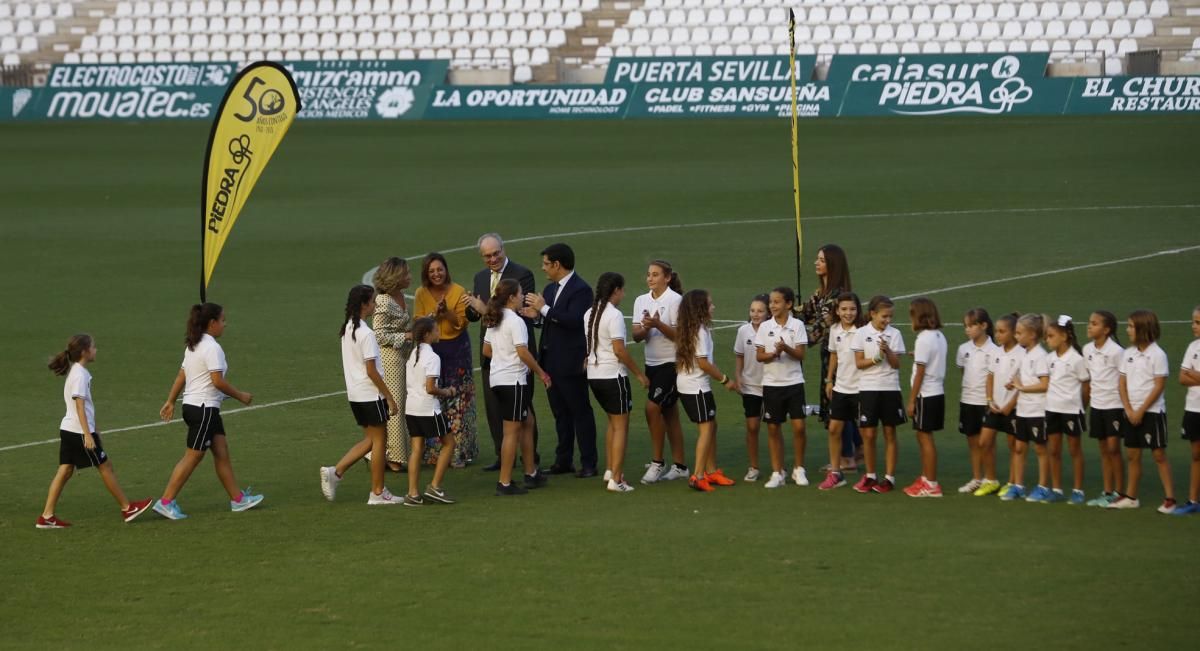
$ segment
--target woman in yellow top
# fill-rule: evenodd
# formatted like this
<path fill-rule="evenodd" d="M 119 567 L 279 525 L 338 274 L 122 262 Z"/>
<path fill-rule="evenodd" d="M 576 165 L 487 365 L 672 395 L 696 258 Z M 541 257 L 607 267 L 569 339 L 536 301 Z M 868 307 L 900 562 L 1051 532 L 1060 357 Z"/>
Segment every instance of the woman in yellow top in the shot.
<path fill-rule="evenodd" d="M 441 360 L 440 387 L 457 389 L 454 396 L 443 401 L 443 411 L 454 437 L 456 447 L 452 463 L 453 467 L 462 467 L 475 460 L 478 454 L 475 396 L 471 343 L 467 328 L 466 310 L 471 298 L 463 286 L 452 282 L 445 256 L 435 252 L 427 255 L 422 264 L 421 287 L 416 290 L 414 304 L 414 316 L 434 318 L 440 331 L 440 342 L 432 345 Z M 426 441 L 426 462 L 437 457 L 439 450 L 435 439 Z"/>

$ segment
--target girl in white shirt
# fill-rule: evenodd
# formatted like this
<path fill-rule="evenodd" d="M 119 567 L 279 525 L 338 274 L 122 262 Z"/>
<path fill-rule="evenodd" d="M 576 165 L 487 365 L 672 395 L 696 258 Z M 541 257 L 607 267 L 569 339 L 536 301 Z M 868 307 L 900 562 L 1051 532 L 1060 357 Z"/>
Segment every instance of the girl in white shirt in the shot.
<path fill-rule="evenodd" d="M 910 304 L 910 320 L 916 336 L 910 394 L 906 410 L 914 425 L 920 450 L 922 473 L 904 492 L 911 497 L 942 497 L 942 490 L 937 481 L 937 454 L 933 433 L 944 428 L 945 406 L 944 382 L 948 344 L 941 330 L 942 324 L 937 308 L 933 301 L 925 297 L 916 297 Z"/>
<path fill-rule="evenodd" d="M 490 358 L 489 383 L 501 410 L 504 430 L 501 448 L 500 475 L 495 494 L 504 496 L 525 494 L 528 488 L 539 488 L 547 485 L 546 477 L 536 469 L 533 437 L 534 418 L 530 408 L 532 395 L 526 386 L 527 376 L 531 372 L 538 376 L 548 389 L 552 379 L 540 366 L 528 349 L 528 332 L 525 324 L 516 311 L 521 308 L 524 299 L 520 285 L 516 279 L 504 279 L 498 283 L 495 292 L 487 303 L 487 310 L 482 320 L 485 330 L 483 355 Z M 525 489 L 511 481 L 518 444 L 521 449 Z"/>
<path fill-rule="evenodd" d="M 1018 319 L 1016 330 L 1017 343 L 1025 350 L 1018 372 L 1006 386 L 1016 392 L 1016 411 L 1013 484 L 1008 493 L 1001 496 L 1001 500 L 1010 501 L 1024 496 L 1027 502 L 1049 502 L 1050 492 L 1048 488 L 1049 464 L 1045 418 L 1046 391 L 1049 383 L 1049 374 L 1047 354 L 1040 344 L 1044 331 L 1044 320 L 1040 314 L 1025 314 Z M 1038 486 L 1025 497 L 1023 480 L 1025 462 L 1028 446 L 1032 442 L 1035 446 L 1038 462 Z"/>
<path fill-rule="evenodd" d="M 1083 406 L 1090 382 L 1090 375 L 1080 349 L 1071 317 L 1062 314 L 1058 319 L 1047 324 L 1045 338 L 1049 351 L 1049 382 L 1046 401 L 1046 429 L 1048 435 L 1052 493 L 1047 501 L 1062 501 L 1062 436 L 1066 434 L 1073 465 L 1074 488 L 1068 502 L 1073 505 L 1083 505 L 1086 499 L 1082 488 L 1084 468 L 1081 441 L 1084 424 Z"/>
<path fill-rule="evenodd" d="M 649 387 L 649 379 L 637 366 L 626 348 L 625 320 L 618 307 L 625 296 L 623 277 L 619 273 L 605 272 L 598 278 L 592 307 L 584 313 L 585 337 L 587 344 L 586 372 L 589 384 L 596 399 L 607 415 L 608 421 L 605 434 L 606 470 L 603 477 L 607 490 L 614 492 L 630 492 L 634 489 L 624 479 L 623 468 L 629 425 L 629 415 L 632 409 L 632 391 L 628 376 L 631 369 L 644 389 Z"/>
<path fill-rule="evenodd" d="M 760 475 L 759 468 L 759 446 L 758 441 L 763 407 L 762 394 L 762 384 L 763 366 L 757 359 L 755 343 L 756 334 L 760 326 L 767 317 L 769 296 L 761 293 L 753 298 L 749 307 L 748 322 L 740 326 L 736 336 L 734 347 L 735 359 L 735 378 L 742 400 L 746 431 L 746 444 L 749 460 L 749 467 L 744 479 L 749 482 L 757 481 Z"/>
<path fill-rule="evenodd" d="M 763 418 L 768 428 L 768 441 L 773 473 L 764 486 L 768 488 L 784 487 L 782 424 L 791 421 L 794 447 L 794 462 L 791 478 L 797 486 L 808 486 L 809 482 L 804 465 L 806 442 L 806 406 L 803 361 L 808 342 L 806 329 L 803 322 L 794 316 L 795 293 L 790 287 L 777 287 L 769 294 L 769 309 L 773 317 L 759 328 L 755 341 L 757 360 L 763 364 Z"/>
<path fill-rule="evenodd" d="M 52 358 L 48 365 L 49 369 L 59 376 L 67 375 L 63 394 L 66 411 L 60 425 L 59 467 L 51 484 L 42 515 L 38 517 L 35 526 L 39 529 L 59 529 L 69 527 L 70 523 L 57 517 L 55 511 L 59 497 L 76 468 L 96 467 L 105 486 L 120 506 L 124 522 L 130 522 L 149 509 L 154 500 L 148 499 L 131 502 L 126 497 L 117 480 L 111 461 L 102 447 L 99 433 L 95 427 L 94 405 L 91 392 L 91 375 L 86 367 L 96 359 L 97 350 L 92 336 L 78 333 L 69 340 L 65 349 Z"/>
<path fill-rule="evenodd" d="M 404 506 L 419 506 L 424 504 L 424 498 L 444 504 L 452 504 L 456 501 L 442 489 L 442 482 L 454 454 L 455 436 L 442 410 L 440 398 L 451 398 L 457 395 L 457 387 L 442 388 L 437 385 L 441 374 L 441 360 L 431 345 L 440 342 L 440 331 L 434 318 L 422 317 L 414 322 L 411 337 L 415 347 L 406 364 L 406 382 L 405 419 L 410 440 L 410 450 L 408 491 L 404 500 Z M 419 492 L 419 476 L 426 440 L 430 438 L 439 439 L 440 445 L 434 475 L 423 496 Z"/>
<path fill-rule="evenodd" d="M 860 407 L 859 424 L 864 440 L 864 448 L 867 471 L 853 488 L 858 492 L 889 493 L 895 488 L 895 470 L 898 459 L 898 446 L 896 436 L 896 426 L 905 423 L 905 409 L 899 382 L 900 355 L 906 353 L 901 333 L 890 325 L 894 314 L 894 303 L 889 297 L 880 295 L 872 298 L 868 305 L 869 322 L 858 329 L 852 344 L 857 369 Z M 879 480 L 876 473 L 877 461 L 876 433 L 881 421 L 884 429 L 886 471 L 884 479 Z"/>
<path fill-rule="evenodd" d="M 400 410 L 383 377 L 383 365 L 376 337 L 364 320 L 374 312 L 375 289 L 368 285 L 356 285 L 348 294 L 343 324 L 339 332 L 344 377 L 349 405 L 357 423 L 365 435 L 361 441 L 350 448 L 336 465 L 320 468 L 321 490 L 327 500 L 334 501 L 338 485 L 349 468 L 370 453 L 371 489 L 367 505 L 398 505 L 403 503 L 402 498 L 396 497 L 386 488 L 384 478 L 386 459 L 386 422 Z"/>
<path fill-rule="evenodd" d="M 693 475 L 689 479 L 689 486 L 698 491 L 711 492 L 714 486 L 732 486 L 735 482 L 727 477 L 716 465 L 716 404 L 711 388 L 710 379 L 716 379 L 729 390 L 735 390 L 736 382 L 718 369 L 712 361 L 714 348 L 710 329 L 714 307 L 706 290 L 691 290 L 683 296 L 680 307 L 677 334 L 677 386 L 679 398 L 690 420 L 697 425 L 699 433 L 697 441 Z"/>
<path fill-rule="evenodd" d="M 864 324 L 860 300 L 856 294 L 848 292 L 839 295 L 836 300 L 836 314 L 839 320 L 829 330 L 827 346 L 830 354 L 828 365 L 828 375 L 823 381 L 829 405 L 829 469 L 825 478 L 817 488 L 824 490 L 831 490 L 846 485 L 842 467 L 843 459 L 841 455 L 843 448 L 842 439 L 847 423 L 856 426 L 859 414 L 858 387 L 858 371 L 852 346 L 858 328 Z"/>
<path fill-rule="evenodd" d="M 1018 313 L 1010 313 L 997 318 L 995 322 L 995 338 L 998 348 L 990 362 L 986 384 L 988 407 L 980 437 L 980 446 L 985 480 L 973 495 L 982 496 L 998 494 L 1002 499 L 1013 486 L 1015 469 L 1016 427 L 1014 413 L 1019 393 L 1008 388 L 1008 384 L 1018 371 L 1026 350 L 1018 344 L 1015 335 Z M 997 479 L 995 437 L 998 432 L 1006 433 L 1009 456 L 1009 471 L 1007 481 L 1002 487 Z M 1019 497 L 1024 497 L 1023 489 Z"/>
<path fill-rule="evenodd" d="M 687 478 L 690 473 L 686 465 L 683 438 L 677 403 L 676 378 L 676 327 L 682 288 L 679 276 L 666 260 L 653 260 L 648 267 L 646 281 L 650 291 L 636 298 L 632 316 L 632 334 L 635 342 L 644 342 L 645 372 L 650 381 L 645 412 L 652 443 L 652 458 L 641 480 L 643 484 Z M 670 444 L 673 462 L 668 468 L 664 454 L 667 440 Z"/>
<path fill-rule="evenodd" d="M 956 355 L 956 364 L 963 372 L 959 411 L 959 432 L 966 436 L 972 473 L 972 480 L 960 487 L 957 492 L 973 494 L 984 486 L 983 465 L 983 452 L 979 442 L 988 410 L 988 372 L 992 359 L 999 349 L 992 340 L 996 328 L 986 308 L 969 309 L 962 318 L 967 340 L 959 346 Z M 993 479 L 994 485 L 998 488 L 1000 484 Z"/>
<path fill-rule="evenodd" d="M 1121 423 L 1123 419 L 1123 410 L 1119 392 L 1119 368 L 1124 350 L 1117 336 L 1117 323 L 1115 315 L 1105 310 L 1097 310 L 1090 315 L 1087 328 L 1088 341 L 1082 352 L 1088 367 L 1090 378 L 1089 413 L 1089 436 L 1097 441 L 1100 452 L 1103 482 L 1103 491 L 1100 496 L 1088 502 L 1088 506 L 1104 507 L 1119 498 L 1119 492 L 1124 485 L 1124 461 L 1121 450 Z"/>
<path fill-rule="evenodd" d="M 1196 306 L 1191 316 L 1191 328 L 1194 340 L 1187 348 L 1180 368 L 1179 381 L 1186 389 L 1185 409 L 1182 427 L 1182 437 L 1189 442 L 1191 447 L 1191 464 L 1188 502 L 1175 510 L 1175 515 L 1187 515 L 1200 512 L 1200 306 Z"/>
<path fill-rule="evenodd" d="M 231 397 L 246 405 L 252 404 L 253 396 L 234 387 L 225 378 L 228 369 L 223 349 L 216 340 L 223 335 L 226 325 L 226 316 L 221 306 L 213 303 L 195 304 L 191 309 L 186 328 L 184 360 L 159 414 L 165 422 L 173 417 L 175 400 L 183 394 L 183 420 L 188 427 L 187 448 L 183 457 L 176 465 L 160 500 L 156 501 L 154 510 L 168 519 L 177 520 L 186 518 L 175 499 L 210 447 L 213 453 L 215 471 L 230 498 L 230 509 L 235 512 L 251 509 L 262 501 L 263 496 L 250 494 L 250 489 L 240 490 L 235 479 L 226 438 L 226 432 L 220 414 L 220 406 L 224 399 Z"/>

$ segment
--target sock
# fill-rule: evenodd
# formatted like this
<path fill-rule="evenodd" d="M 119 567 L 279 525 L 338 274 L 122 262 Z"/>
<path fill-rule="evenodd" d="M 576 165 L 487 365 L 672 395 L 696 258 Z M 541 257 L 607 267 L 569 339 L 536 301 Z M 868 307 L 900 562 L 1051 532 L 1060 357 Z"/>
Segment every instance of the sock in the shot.
<path fill-rule="evenodd" d="M 1063 495 L 1063 490 L 1059 488 L 1055 488 L 1054 490 L 1053 488 L 1053 492 L 1059 495 Z"/>
<path fill-rule="evenodd" d="M 1023 491 L 1024 489 L 1023 485 L 1019 484 L 1013 484 L 1014 487 L 1018 489 Z"/>
<path fill-rule="evenodd" d="M 891 475 L 886 475 L 885 473 L 885 479 L 893 484 L 895 484 L 895 477 Z"/>
<path fill-rule="evenodd" d="M 173 500 L 169 500 L 163 499 L 160 498 L 159 502 L 164 506 L 168 506 L 168 507 L 172 504 Z"/>
<path fill-rule="evenodd" d="M 676 463 L 672 464 L 678 469 L 680 470 L 687 471 L 689 467 L 684 464 Z"/>
<path fill-rule="evenodd" d="M 243 490 L 239 495 L 235 502 L 241 502 L 244 500 L 245 496 L 245 492 Z"/>
<path fill-rule="evenodd" d="M 931 487 L 937 487 L 939 482 L 930 480 L 929 479 L 923 476 L 922 478 L 925 482 L 925 483 Z"/>
<path fill-rule="evenodd" d="M 866 476 L 869 479 L 874 480 L 878 479 L 876 473 L 867 473 Z"/>
<path fill-rule="evenodd" d="M 665 459 L 652 459 L 652 463 L 657 465 L 664 466 L 665 464 Z"/>
<path fill-rule="evenodd" d="M 1165 504 L 1170 505 L 1175 505 L 1177 501 L 1173 498 L 1166 498 L 1164 501 Z"/>

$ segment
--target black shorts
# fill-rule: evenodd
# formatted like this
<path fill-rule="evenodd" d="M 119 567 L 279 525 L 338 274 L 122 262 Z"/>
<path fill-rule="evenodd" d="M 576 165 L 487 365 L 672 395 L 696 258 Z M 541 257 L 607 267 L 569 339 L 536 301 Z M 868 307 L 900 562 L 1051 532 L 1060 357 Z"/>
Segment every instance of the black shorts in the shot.
<path fill-rule="evenodd" d="M 631 384 L 627 376 L 620 376 L 616 378 L 598 379 L 587 380 L 597 402 L 606 414 L 615 415 L 629 414 L 632 410 L 632 395 Z"/>
<path fill-rule="evenodd" d="M 1005 415 L 1001 413 L 993 412 L 989 409 L 984 416 L 983 427 L 1014 436 L 1016 435 L 1016 418 L 1013 414 Z"/>
<path fill-rule="evenodd" d="M 524 422 L 529 416 L 532 399 L 532 392 L 529 385 L 514 384 L 510 385 L 492 386 L 491 389 L 500 407 L 500 413 L 503 420 L 513 422 Z"/>
<path fill-rule="evenodd" d="M 763 397 L 747 394 L 742 394 L 742 403 L 745 418 L 762 418 L 763 410 Z"/>
<path fill-rule="evenodd" d="M 189 449 L 201 451 L 206 451 L 211 445 L 213 437 L 219 435 L 225 436 L 225 430 L 221 416 L 219 407 L 208 407 L 183 404 L 183 419 L 188 428 L 186 443 Z"/>
<path fill-rule="evenodd" d="M 95 444 L 94 449 L 88 450 L 84 447 L 82 434 L 60 430 L 60 440 L 59 461 L 60 465 L 71 465 L 79 469 L 98 466 L 109 460 L 103 449 L 99 432 L 93 432 L 92 436 Z"/>
<path fill-rule="evenodd" d="M 768 423 L 777 424 L 783 423 L 789 419 L 794 420 L 802 420 L 806 416 L 805 387 L 804 382 L 788 386 L 763 386 L 763 420 Z"/>
<path fill-rule="evenodd" d="M 859 424 L 860 428 L 875 428 L 881 423 L 886 426 L 896 426 L 906 422 L 906 418 L 901 391 L 860 391 L 859 396 L 860 407 Z"/>
<path fill-rule="evenodd" d="M 1183 439 L 1194 443 L 1200 441 L 1200 412 L 1185 411 L 1182 423 L 1181 433 Z"/>
<path fill-rule="evenodd" d="M 716 403 L 712 392 L 708 391 L 700 394 L 680 394 L 679 399 L 690 421 L 694 423 L 704 423 L 714 421 L 716 417 Z"/>
<path fill-rule="evenodd" d="M 1167 447 L 1167 420 L 1165 412 L 1146 412 L 1139 426 L 1133 426 L 1126 418 L 1122 418 L 1122 433 L 1124 440 L 1124 444 L 1127 448 L 1144 449 L 1161 449 Z"/>
<path fill-rule="evenodd" d="M 389 418 L 389 411 L 386 399 L 382 397 L 374 401 L 366 402 L 351 402 L 349 403 L 356 422 L 360 427 L 376 426 L 386 424 Z"/>
<path fill-rule="evenodd" d="M 410 438 L 443 438 L 449 434 L 448 422 L 444 414 L 439 413 L 431 416 L 423 416 L 405 415 L 405 420 Z"/>
<path fill-rule="evenodd" d="M 846 422 L 857 422 L 859 419 L 859 394 L 847 394 L 838 392 L 835 387 L 829 407 L 830 419 Z"/>
<path fill-rule="evenodd" d="M 645 366 L 645 372 L 650 381 L 647 398 L 664 409 L 674 406 L 678 399 L 678 394 L 676 388 L 676 365 L 672 363 L 650 366 Z"/>
<path fill-rule="evenodd" d="M 1091 408 L 1090 413 L 1090 437 L 1096 439 L 1104 439 L 1112 437 L 1120 437 L 1122 433 L 1122 424 L 1124 420 L 1124 412 L 1122 408 L 1104 409 Z"/>
<path fill-rule="evenodd" d="M 958 431 L 963 434 L 969 436 L 974 436 L 979 435 L 984 426 L 988 410 L 987 405 L 975 405 L 960 402 L 959 407 L 959 422 Z"/>
<path fill-rule="evenodd" d="M 1016 417 L 1015 435 L 1018 440 L 1027 443 L 1032 442 L 1036 444 L 1044 444 L 1048 442 L 1048 438 L 1045 417 Z"/>
<path fill-rule="evenodd" d="M 918 396 L 915 401 L 914 408 L 913 426 L 916 431 L 932 433 L 944 429 L 945 405 L 945 396 L 940 394 L 935 396 Z"/>
<path fill-rule="evenodd" d="M 1082 413 L 1069 414 L 1049 411 L 1045 415 L 1047 434 L 1063 434 L 1073 437 L 1080 437 L 1085 430 L 1086 427 Z"/>

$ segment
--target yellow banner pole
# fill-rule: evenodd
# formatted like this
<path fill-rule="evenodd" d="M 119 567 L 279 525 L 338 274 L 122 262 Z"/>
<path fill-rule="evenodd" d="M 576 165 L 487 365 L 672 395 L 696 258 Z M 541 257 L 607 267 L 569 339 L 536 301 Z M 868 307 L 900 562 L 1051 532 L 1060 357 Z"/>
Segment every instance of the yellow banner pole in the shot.
<path fill-rule="evenodd" d="M 793 11 L 789 8 L 788 15 L 788 32 L 790 45 L 789 52 L 791 95 L 791 141 L 793 196 L 795 215 L 797 292 L 801 291 L 802 262 L 801 258 L 802 244 L 802 234 L 799 187 L 798 152 L 798 100 L 796 62 L 795 20 Z"/>

